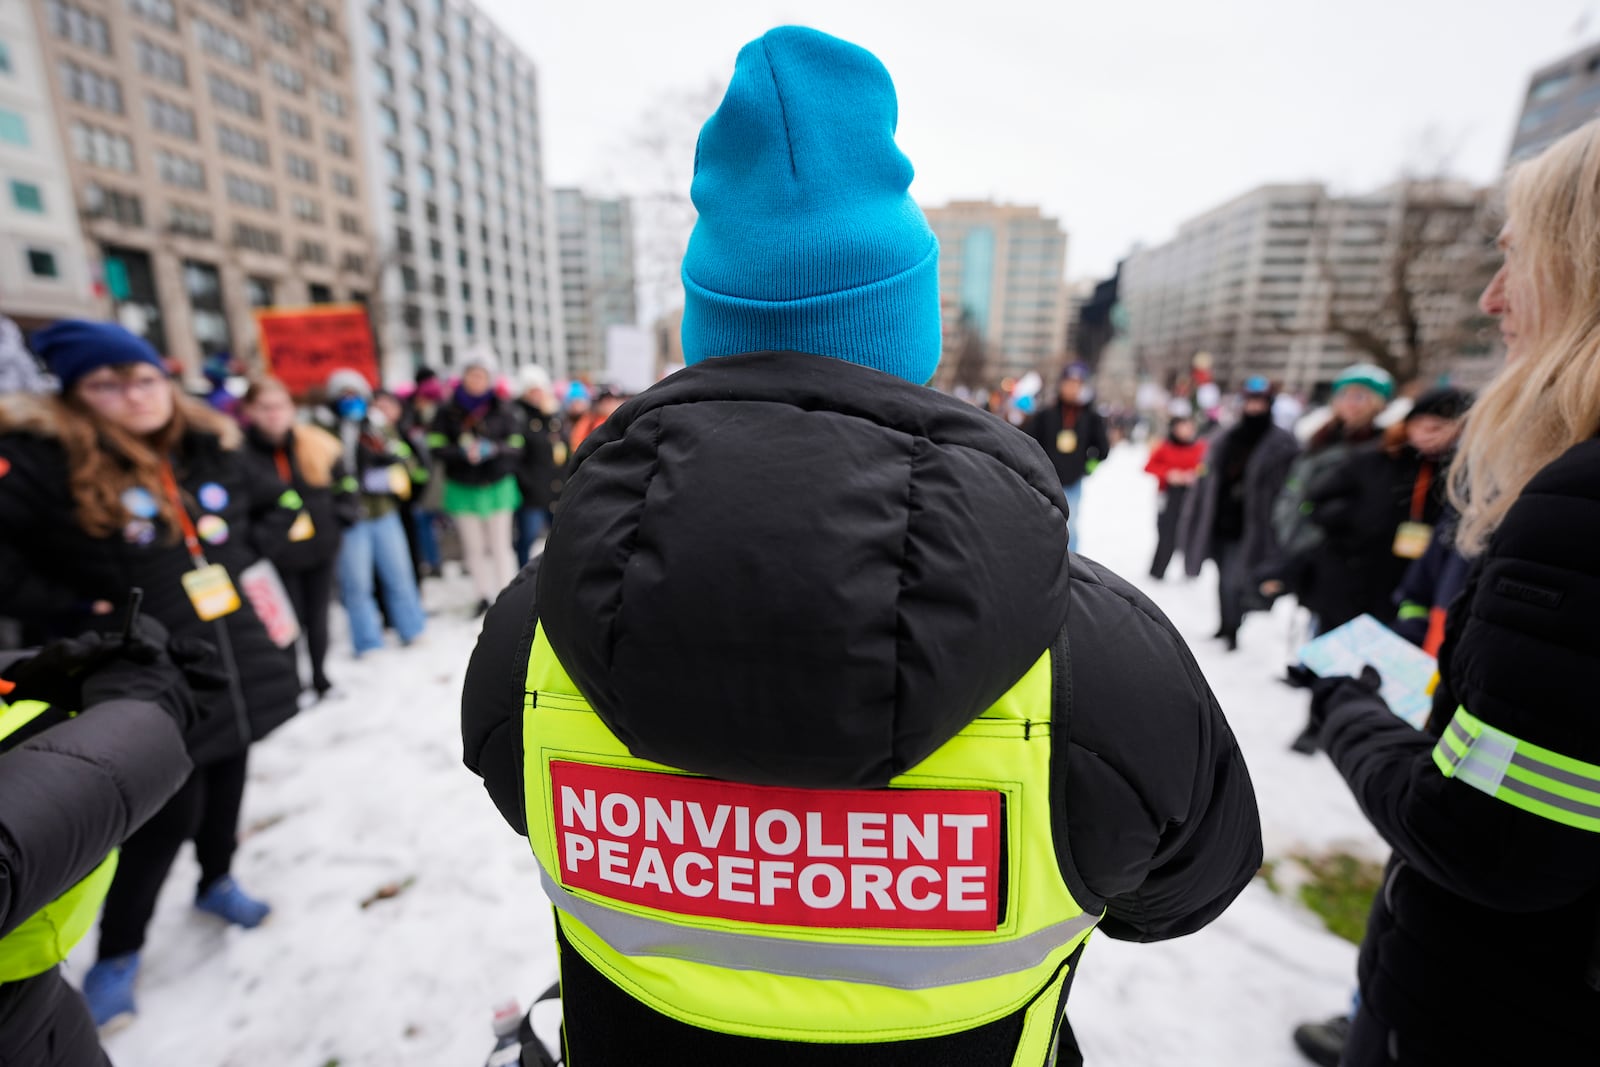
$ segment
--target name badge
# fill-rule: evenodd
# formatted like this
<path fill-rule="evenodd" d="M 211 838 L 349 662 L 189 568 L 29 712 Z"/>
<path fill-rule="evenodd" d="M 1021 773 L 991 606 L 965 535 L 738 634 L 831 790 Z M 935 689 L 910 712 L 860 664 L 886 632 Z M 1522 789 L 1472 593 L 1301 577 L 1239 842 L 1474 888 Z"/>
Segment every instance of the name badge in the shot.
<path fill-rule="evenodd" d="M 296 517 L 288 532 L 288 540 L 293 543 L 301 543 L 312 539 L 315 534 L 315 526 L 308 512 L 302 510 Z"/>
<path fill-rule="evenodd" d="M 1058 433 L 1056 444 L 1057 451 L 1064 454 L 1070 454 L 1076 451 L 1078 440 L 1075 430 L 1065 429 Z"/>
<path fill-rule="evenodd" d="M 185 573 L 182 578 L 182 584 L 201 621 L 213 621 L 237 611 L 241 605 L 240 597 L 226 569 L 220 564 L 211 564 Z"/>
<path fill-rule="evenodd" d="M 1400 558 L 1411 560 L 1419 559 L 1426 551 L 1432 539 L 1433 529 L 1431 525 L 1424 523 L 1407 521 L 1400 524 L 1396 531 L 1392 549 L 1394 555 Z"/>

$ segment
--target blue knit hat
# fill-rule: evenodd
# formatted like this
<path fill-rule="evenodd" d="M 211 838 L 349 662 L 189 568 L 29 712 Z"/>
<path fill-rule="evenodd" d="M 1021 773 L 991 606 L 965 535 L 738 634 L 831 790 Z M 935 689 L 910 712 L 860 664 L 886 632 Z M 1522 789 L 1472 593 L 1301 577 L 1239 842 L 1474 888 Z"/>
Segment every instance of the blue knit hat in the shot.
<path fill-rule="evenodd" d="M 59 381 L 63 392 L 68 391 L 83 376 L 102 367 L 145 362 L 167 373 L 166 363 L 149 343 L 118 324 L 69 319 L 59 321 L 32 335 L 33 349 Z"/>
<path fill-rule="evenodd" d="M 898 104 L 889 74 L 875 56 L 859 47 L 811 29 L 782 26 L 741 49 L 725 98 L 700 132 L 691 195 L 699 213 L 681 269 L 686 295 L 681 337 L 686 362 L 755 351 L 794 350 L 843 359 L 924 385 L 938 366 L 941 344 L 937 240 L 908 191 L 914 168 L 894 143 Z"/>

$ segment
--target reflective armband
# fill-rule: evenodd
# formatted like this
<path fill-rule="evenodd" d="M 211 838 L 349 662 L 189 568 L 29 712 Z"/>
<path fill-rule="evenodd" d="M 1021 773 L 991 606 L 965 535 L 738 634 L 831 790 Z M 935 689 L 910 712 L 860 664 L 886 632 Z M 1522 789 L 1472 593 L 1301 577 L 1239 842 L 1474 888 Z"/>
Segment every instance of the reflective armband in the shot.
<path fill-rule="evenodd" d="M 434 432 L 429 432 L 426 436 L 426 442 L 430 448 L 441 448 L 450 444 L 450 440 L 445 434 Z"/>
<path fill-rule="evenodd" d="M 1397 617 L 1400 621 L 1407 621 L 1419 619 L 1427 619 L 1430 615 L 1430 608 L 1410 600 L 1402 602 L 1398 610 Z"/>
<path fill-rule="evenodd" d="M 525 439 L 523 435 L 519 434 L 512 434 L 506 440 L 506 447 L 513 449 L 519 449 L 524 447 L 525 443 Z"/>
<path fill-rule="evenodd" d="M 359 489 L 359 481 L 353 476 L 347 475 L 340 479 L 338 490 L 345 493 L 356 493 Z"/>
<path fill-rule="evenodd" d="M 1480 720 L 1459 707 L 1434 749 L 1432 757 L 1442 773 L 1506 803 L 1546 819 L 1586 831 L 1600 832 L 1600 765 L 1580 761 L 1519 739 Z"/>
<path fill-rule="evenodd" d="M 288 489 L 279 496 L 278 506 L 287 510 L 298 511 L 304 507 L 304 501 L 298 492 L 292 489 Z"/>

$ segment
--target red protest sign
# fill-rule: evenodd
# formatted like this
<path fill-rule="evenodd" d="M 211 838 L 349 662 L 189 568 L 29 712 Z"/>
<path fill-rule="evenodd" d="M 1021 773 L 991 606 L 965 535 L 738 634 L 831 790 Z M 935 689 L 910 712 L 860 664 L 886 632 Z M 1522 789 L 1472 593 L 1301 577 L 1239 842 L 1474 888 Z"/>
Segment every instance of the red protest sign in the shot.
<path fill-rule="evenodd" d="M 255 314 L 264 362 L 271 374 L 283 381 L 293 396 L 300 398 L 320 390 L 334 371 L 347 368 L 360 372 L 375 389 L 380 384 L 375 348 L 365 308 L 357 304 L 342 305 L 322 305 L 288 309 L 270 308 L 257 310 Z"/>
<path fill-rule="evenodd" d="M 617 900 L 682 914 L 809 927 L 994 931 L 999 921 L 1000 795 L 995 791 L 951 789 L 809 790 L 744 785 L 710 779 L 551 760 L 549 765 L 560 882 Z"/>

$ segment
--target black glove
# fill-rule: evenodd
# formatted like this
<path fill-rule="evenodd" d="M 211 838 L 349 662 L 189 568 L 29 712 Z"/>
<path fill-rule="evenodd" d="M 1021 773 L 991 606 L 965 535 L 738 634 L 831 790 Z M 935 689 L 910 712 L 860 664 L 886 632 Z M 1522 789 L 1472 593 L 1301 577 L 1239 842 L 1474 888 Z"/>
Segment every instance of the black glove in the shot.
<path fill-rule="evenodd" d="M 1331 703 L 1342 701 L 1356 695 L 1376 695 L 1382 687 L 1382 677 L 1372 665 L 1365 665 L 1359 677 L 1347 675 L 1319 676 L 1303 665 L 1294 665 L 1287 669 L 1285 681 L 1291 686 L 1310 690 L 1312 697 L 1307 725 L 1291 746 L 1292 750 L 1310 755 L 1318 749 L 1320 735 Z"/>

